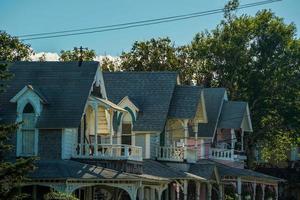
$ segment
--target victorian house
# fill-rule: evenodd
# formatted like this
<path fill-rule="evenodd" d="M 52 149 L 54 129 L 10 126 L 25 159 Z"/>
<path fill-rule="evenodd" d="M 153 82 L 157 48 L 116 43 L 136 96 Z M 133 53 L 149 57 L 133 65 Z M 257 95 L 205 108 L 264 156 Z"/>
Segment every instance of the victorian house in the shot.
<path fill-rule="evenodd" d="M 252 130 L 251 120 L 247 102 L 229 101 L 225 88 L 202 88 L 198 86 L 181 85 L 178 74 L 174 72 L 102 72 L 98 62 L 19 62 L 10 65 L 9 69 L 15 76 L 5 84 L 9 86 L 0 97 L 0 111 L 1 123 L 22 122 L 17 132 L 12 134 L 12 144 L 16 147 L 7 159 L 13 159 L 17 157 L 38 156 L 37 169 L 28 176 L 28 181 L 24 183 L 22 190 L 30 194 L 32 199 L 43 199 L 43 195 L 51 190 L 72 193 L 81 200 L 117 199 L 146 200 L 205 199 L 209 200 L 224 199 L 226 193 L 233 192 L 239 200 L 247 196 L 253 199 L 264 199 L 272 191 L 276 200 L 280 179 L 250 170 L 244 168 L 245 155 L 244 140 L 245 133 L 251 134 Z"/>

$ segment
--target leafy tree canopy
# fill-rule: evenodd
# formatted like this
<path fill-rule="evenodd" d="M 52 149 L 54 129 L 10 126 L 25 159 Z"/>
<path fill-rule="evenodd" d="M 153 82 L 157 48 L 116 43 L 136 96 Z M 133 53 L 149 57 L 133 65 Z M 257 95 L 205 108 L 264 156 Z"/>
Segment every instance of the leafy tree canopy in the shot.
<path fill-rule="evenodd" d="M 5 32 L 0 31 L 0 61 L 13 61 L 30 60 L 30 56 L 32 53 L 32 49 L 31 51 L 30 46 L 19 41 L 19 39 L 11 36 Z"/>
<path fill-rule="evenodd" d="M 255 144 L 260 143 L 263 147 L 263 159 L 276 162 L 287 159 L 286 153 L 299 137 L 300 128 L 300 40 L 296 36 L 296 28 L 294 24 L 287 24 L 279 17 L 269 10 L 258 11 L 255 16 L 244 15 L 238 16 L 234 12 L 239 4 L 238 0 L 231 0 L 225 7 L 224 18 L 215 29 L 198 33 L 189 45 L 175 47 L 169 38 L 160 38 L 134 43 L 132 49 L 128 52 L 123 52 L 118 63 L 118 69 L 130 71 L 178 71 L 183 82 L 187 83 L 192 79 L 197 81 L 198 85 L 203 85 L 207 87 L 223 87 L 227 88 L 231 99 L 247 101 L 249 104 L 254 132 L 248 135 L 247 142 L 248 164 L 253 163 Z M 114 69 L 114 63 L 109 62 L 109 68 Z M 102 66 L 107 67 L 105 61 Z M 284 146 L 276 144 L 284 144 Z"/>
<path fill-rule="evenodd" d="M 60 57 L 59 60 L 62 61 L 92 61 L 96 56 L 96 54 L 94 50 L 89 50 L 88 48 L 84 48 L 80 47 L 81 48 L 74 47 L 74 49 L 72 50 L 65 50 L 67 51 L 62 50 L 60 53 Z"/>
<path fill-rule="evenodd" d="M 10 145 L 10 141 L 12 136 L 15 132 L 19 124 L 9 124 L 11 125 L 0 124 L 0 199 L 5 199 L 9 200 L 14 199 L 20 199 L 25 196 L 19 193 L 18 194 L 17 189 L 25 179 L 26 174 L 34 169 L 34 165 L 33 164 L 34 158 L 20 158 L 13 161 L 8 161 L 8 155 L 12 155 L 12 145 Z M 28 45 L 23 44 L 13 37 L 5 33 L 1 32 L 0 35 L 0 59 L 4 61 L 9 61 L 28 60 L 31 52 Z M 9 79 L 12 75 L 8 70 L 8 65 L 6 64 L 0 63 L 0 93 L 5 89 L 4 81 Z"/>

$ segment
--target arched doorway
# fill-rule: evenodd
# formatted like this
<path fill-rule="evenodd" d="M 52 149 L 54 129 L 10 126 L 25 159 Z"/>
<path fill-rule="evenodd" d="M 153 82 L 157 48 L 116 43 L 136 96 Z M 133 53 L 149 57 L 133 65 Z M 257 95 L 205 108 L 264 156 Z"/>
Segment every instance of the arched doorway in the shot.
<path fill-rule="evenodd" d="M 91 200 L 89 199 L 98 200 L 131 200 L 130 196 L 126 190 L 116 187 L 109 186 L 105 185 L 94 185 L 96 186 L 91 186 L 83 187 L 79 188 L 74 191 L 75 197 L 76 197 L 81 200 Z"/>

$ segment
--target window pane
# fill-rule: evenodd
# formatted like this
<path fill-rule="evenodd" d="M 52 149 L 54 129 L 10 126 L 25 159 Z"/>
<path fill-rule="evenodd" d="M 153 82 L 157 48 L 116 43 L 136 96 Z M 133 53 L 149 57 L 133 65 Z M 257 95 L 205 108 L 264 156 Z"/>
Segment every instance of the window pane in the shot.
<path fill-rule="evenodd" d="M 34 153 L 34 146 L 35 142 L 34 144 L 35 134 L 35 130 L 22 130 L 22 154 L 27 155 L 33 155 Z"/>
<path fill-rule="evenodd" d="M 131 124 L 122 124 L 122 144 L 126 144 L 131 145 Z"/>

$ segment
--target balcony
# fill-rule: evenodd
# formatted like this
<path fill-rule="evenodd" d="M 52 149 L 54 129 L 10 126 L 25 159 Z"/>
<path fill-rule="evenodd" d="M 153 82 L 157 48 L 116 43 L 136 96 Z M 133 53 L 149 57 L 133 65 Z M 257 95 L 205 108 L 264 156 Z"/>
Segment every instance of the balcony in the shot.
<path fill-rule="evenodd" d="M 73 158 L 88 159 L 92 159 L 113 160 L 127 160 L 138 161 L 142 161 L 142 147 L 120 144 L 96 144 L 98 145 L 90 144 L 78 144 L 75 149 L 73 153 Z M 96 149 L 96 151 L 93 150 Z"/>
<path fill-rule="evenodd" d="M 242 161 L 246 159 L 246 157 L 243 152 L 234 150 L 235 149 L 228 149 L 216 148 L 212 148 L 210 149 L 209 158 L 212 159 L 218 160 L 233 161 Z"/>
<path fill-rule="evenodd" d="M 160 146 L 162 147 L 158 147 L 156 153 L 157 160 L 164 161 L 165 161 L 184 162 L 185 160 L 188 162 L 196 162 L 197 158 L 197 151 L 194 149 L 189 149 L 185 147 L 164 147 Z"/>

